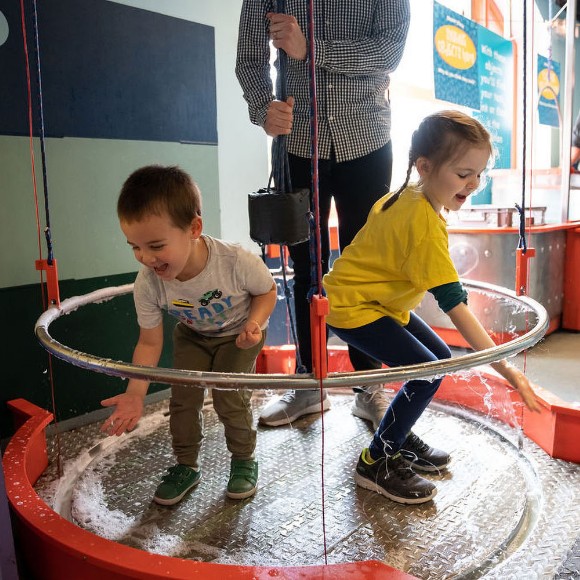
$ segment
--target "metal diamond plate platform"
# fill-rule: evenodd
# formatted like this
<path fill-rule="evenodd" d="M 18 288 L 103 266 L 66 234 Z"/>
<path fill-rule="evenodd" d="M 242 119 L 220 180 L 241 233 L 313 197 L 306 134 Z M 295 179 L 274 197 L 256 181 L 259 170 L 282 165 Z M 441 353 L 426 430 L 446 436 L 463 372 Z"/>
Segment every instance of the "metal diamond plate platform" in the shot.
<path fill-rule="evenodd" d="M 435 482 L 439 491 L 434 501 L 418 506 L 403 506 L 354 485 L 353 474 L 360 450 L 370 442 L 370 425 L 350 414 L 351 391 L 331 392 L 332 408 L 323 415 L 310 415 L 287 427 L 258 427 L 259 489 L 254 497 L 239 502 L 224 495 L 229 472 L 229 458 L 220 424 L 208 398 L 204 413 L 206 434 L 201 458 L 203 475 L 200 484 L 175 507 L 160 507 L 151 500 L 164 468 L 174 463 L 168 427 L 167 400 L 149 406 L 138 428 L 130 436 L 103 438 L 96 423 L 60 434 L 58 445 L 64 468 L 60 479 L 56 473 L 56 438 L 50 438 L 51 466 L 36 484 L 37 493 L 59 513 L 91 532 L 132 547 L 177 557 L 238 565 L 300 565 L 323 564 L 325 551 L 328 563 L 376 559 L 422 579 L 464 578 L 523 579 L 580 578 L 580 465 L 553 459 L 514 429 L 450 405 L 432 404 L 414 429 L 431 444 L 451 452 L 453 461 L 446 472 L 426 476 Z M 253 402 L 256 418 L 268 395 L 256 391 Z"/>

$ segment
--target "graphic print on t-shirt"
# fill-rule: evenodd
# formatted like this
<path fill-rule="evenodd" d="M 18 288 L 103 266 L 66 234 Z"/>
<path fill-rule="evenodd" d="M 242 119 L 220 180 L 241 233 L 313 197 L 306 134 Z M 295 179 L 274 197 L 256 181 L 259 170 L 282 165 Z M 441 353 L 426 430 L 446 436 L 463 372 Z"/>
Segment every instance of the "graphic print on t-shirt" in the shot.
<path fill-rule="evenodd" d="M 232 308 L 231 300 L 231 296 L 223 297 L 221 290 L 214 288 L 202 294 L 198 300 L 199 306 L 185 299 L 176 299 L 171 302 L 172 306 L 177 307 L 168 309 L 169 314 L 178 318 L 184 323 L 201 329 L 216 326 L 222 326 L 227 319 L 226 311 Z"/>

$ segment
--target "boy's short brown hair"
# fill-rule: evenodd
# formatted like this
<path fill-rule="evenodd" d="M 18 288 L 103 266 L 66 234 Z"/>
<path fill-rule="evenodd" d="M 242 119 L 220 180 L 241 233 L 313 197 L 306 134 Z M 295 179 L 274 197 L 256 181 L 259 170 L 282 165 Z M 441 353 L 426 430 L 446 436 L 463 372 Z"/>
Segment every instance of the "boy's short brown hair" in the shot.
<path fill-rule="evenodd" d="M 201 196 L 198 186 L 186 172 L 176 166 L 149 165 L 134 171 L 127 179 L 123 185 L 117 203 L 117 214 L 121 221 L 129 222 L 140 221 L 150 214 L 161 215 L 164 211 L 168 214 L 175 226 L 184 229 L 188 228 L 195 217 L 201 215 Z"/>

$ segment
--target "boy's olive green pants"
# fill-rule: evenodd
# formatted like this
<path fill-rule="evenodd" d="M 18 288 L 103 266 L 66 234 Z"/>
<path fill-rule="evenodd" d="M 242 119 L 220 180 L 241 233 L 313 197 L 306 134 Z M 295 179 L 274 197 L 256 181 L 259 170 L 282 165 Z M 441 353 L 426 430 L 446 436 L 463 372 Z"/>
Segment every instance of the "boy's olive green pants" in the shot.
<path fill-rule="evenodd" d="M 254 373 L 256 359 L 264 343 L 266 333 L 264 330 L 261 342 L 249 349 L 240 349 L 235 345 L 236 335 L 216 337 L 207 337 L 192 330 L 182 323 L 178 323 L 173 333 L 174 352 L 173 356 L 174 368 L 225 373 Z M 171 389 L 170 412 L 170 428 L 174 453 L 179 463 L 199 469 L 199 454 L 204 434 L 203 416 L 202 411 L 206 389 L 200 387 L 173 385 Z M 234 459 L 253 459 L 256 443 L 256 432 L 250 401 L 253 393 L 248 389 L 224 390 L 212 388 L 212 396 L 214 409 L 223 425 L 227 447 Z"/>

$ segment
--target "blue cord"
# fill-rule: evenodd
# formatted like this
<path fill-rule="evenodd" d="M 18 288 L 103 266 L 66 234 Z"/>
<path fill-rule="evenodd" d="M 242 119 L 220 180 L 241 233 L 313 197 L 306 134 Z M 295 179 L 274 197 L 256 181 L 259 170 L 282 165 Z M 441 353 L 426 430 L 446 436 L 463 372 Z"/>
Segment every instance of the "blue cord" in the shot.
<path fill-rule="evenodd" d="M 287 148 L 287 135 L 280 135 L 273 138 L 271 154 L 272 162 L 272 169 L 268 185 L 270 191 L 273 179 L 276 193 L 288 193 L 293 192 Z M 283 278 L 284 294 L 289 318 L 292 337 L 295 346 L 296 356 L 296 373 L 304 373 L 308 372 L 301 359 L 294 319 L 290 303 L 291 294 L 286 275 L 286 270 L 284 262 L 284 247 L 280 244 L 280 261 Z M 277 71 L 276 88 L 276 99 L 283 101 L 287 100 L 287 54 L 282 50 L 278 50 L 275 65 Z M 276 0 L 276 9 L 277 13 L 285 13 L 285 0 Z"/>

